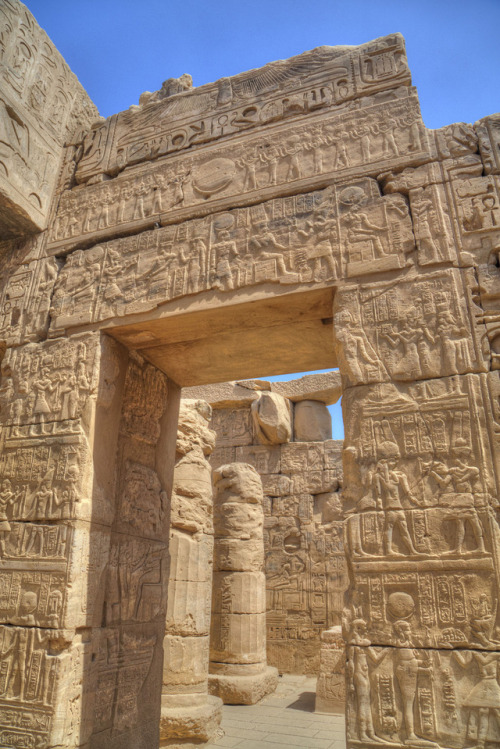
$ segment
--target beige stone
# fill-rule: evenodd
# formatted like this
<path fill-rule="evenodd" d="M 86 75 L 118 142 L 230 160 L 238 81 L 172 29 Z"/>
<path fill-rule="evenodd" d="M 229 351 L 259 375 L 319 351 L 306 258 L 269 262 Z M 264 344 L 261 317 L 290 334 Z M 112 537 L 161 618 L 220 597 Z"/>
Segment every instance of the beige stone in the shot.
<path fill-rule="evenodd" d="M 3 32 L 0 84 L 2 95 L 0 103 L 1 140 L 3 144 L 0 173 L 0 234 L 3 239 L 27 234 L 45 229 L 64 147 L 69 143 L 79 144 L 78 135 L 72 140 L 78 130 L 82 139 L 84 133 L 98 117 L 97 109 L 46 34 L 36 23 L 28 9 L 19 0 L 4 0 L 0 9 L 0 26 Z M 71 144 L 68 150 L 74 153 L 77 149 Z"/>
<path fill-rule="evenodd" d="M 294 441 L 303 442 L 325 441 L 332 438 L 332 427 L 330 414 L 325 404 L 314 400 L 304 400 L 295 404 L 294 411 Z"/>
<path fill-rule="evenodd" d="M 321 637 L 320 664 L 320 671 L 318 677 L 316 690 L 315 711 L 321 713 L 343 713 L 345 708 L 346 686 L 345 663 L 346 659 L 345 650 L 345 644 L 340 626 L 336 626 L 322 632 Z"/>
<path fill-rule="evenodd" d="M 219 696 L 227 704 L 253 704 L 277 687 L 278 671 L 266 664 L 266 614 L 263 531 L 262 484 L 257 472 L 251 465 L 234 463 L 220 467 L 214 471 L 214 492 L 215 570 L 213 580 L 212 611 L 210 642 L 210 668 L 209 687 L 211 694 Z M 218 553 L 219 544 L 225 549 L 228 541 L 231 545 L 231 553 Z"/>
<path fill-rule="evenodd" d="M 252 463 L 260 474 L 264 495 L 264 532 L 267 606 L 266 627 L 268 662 L 284 673 L 318 673 L 320 665 L 320 634 L 325 628 L 340 623 L 346 578 L 343 556 L 342 530 L 343 512 L 339 491 L 342 483 L 341 456 L 341 442 L 327 439 L 318 444 L 282 445 L 278 461 L 276 446 L 259 447 Z M 279 386 L 290 395 L 289 404 L 294 409 L 310 402 L 308 386 L 313 397 L 323 397 L 324 403 L 313 402 L 314 407 L 320 406 L 326 411 L 326 403 L 340 396 L 340 373 L 330 372 L 281 383 L 251 380 L 183 390 L 183 396 L 208 398 L 215 410 L 211 424 L 216 433 L 216 447 L 209 460 L 216 470 L 227 461 L 242 460 L 251 455 L 249 445 L 239 451 L 240 425 L 246 423 L 245 416 L 261 396 L 274 393 L 272 389 Z M 251 539 L 241 543 L 222 538 L 215 548 L 215 565 L 223 564 L 225 569 L 240 569 L 244 559 L 257 571 L 262 563 L 262 551 Z M 214 585 L 214 596 L 220 586 Z"/>
<path fill-rule="evenodd" d="M 213 559 L 213 509 L 211 471 L 207 458 L 215 443 L 215 436 L 208 426 L 212 413 L 210 406 L 204 400 L 182 400 L 179 415 L 176 448 L 176 458 L 172 488 L 170 546 L 170 569 L 166 618 L 166 632 L 163 642 L 163 667 L 160 727 L 160 747 L 175 747 L 180 742 L 196 745 L 212 738 L 221 721 L 221 700 L 208 696 L 208 671 Z"/>
<path fill-rule="evenodd" d="M 0 358 L 0 622 L 0 743 L 15 749 L 86 746 L 90 749 L 157 749 L 160 741 L 171 746 L 202 742 L 216 729 L 221 707 L 207 693 L 208 639 L 212 529 L 207 458 L 214 446 L 208 405 L 196 400 L 183 415 L 175 452 L 180 387 L 233 381 L 223 394 L 236 414 L 218 425 L 226 440 L 214 457 L 230 512 L 216 516 L 229 536 L 218 536 L 217 572 L 252 576 L 221 603 L 217 630 L 231 632 L 230 660 L 218 672 L 220 687 L 252 702 L 267 688 L 262 611 L 223 611 L 224 606 L 243 608 L 242 593 L 262 579 L 265 523 L 268 649 L 284 670 L 318 669 L 320 632 L 337 623 L 349 567 L 342 631 L 348 647 L 346 696 L 349 746 L 492 748 L 498 743 L 499 563 L 498 507 L 500 462 L 498 283 L 500 207 L 497 115 L 431 130 L 424 127 L 401 36 L 395 33 L 359 47 L 321 48 L 195 89 L 189 76 L 169 80 L 126 111 L 102 121 L 70 72 L 23 5 L 4 0 L 0 10 L 4 42 L 0 72 L 2 140 L 7 146 L 0 170 Z M 338 465 L 341 446 L 333 441 L 255 444 L 249 404 L 273 394 L 297 401 L 336 399 L 342 393 L 346 430 L 342 471 Z M 341 381 L 270 387 L 253 377 L 338 367 Z M 235 461 L 249 463 L 263 476 L 268 493 L 255 502 L 256 482 L 222 469 Z M 261 607 L 261 597 L 251 593 L 249 603 Z"/>
<path fill-rule="evenodd" d="M 283 397 L 275 393 L 269 392 L 262 392 L 257 400 L 252 403 L 251 408 L 254 427 L 258 442 L 262 444 L 282 444 L 290 441 L 292 434 L 292 425 L 291 410 L 289 405 Z"/>

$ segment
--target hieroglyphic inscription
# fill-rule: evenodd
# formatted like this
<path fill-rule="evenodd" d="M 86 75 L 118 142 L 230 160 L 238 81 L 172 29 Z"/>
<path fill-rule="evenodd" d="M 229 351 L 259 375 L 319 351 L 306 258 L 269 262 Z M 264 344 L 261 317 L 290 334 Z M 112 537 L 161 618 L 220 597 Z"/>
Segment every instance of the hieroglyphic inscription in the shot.
<path fill-rule="evenodd" d="M 84 141 L 83 155 L 78 164 L 77 179 L 82 183 L 103 172 L 113 176 L 127 166 L 147 160 L 152 160 L 221 138 L 285 119 L 300 117 L 322 109 L 344 105 L 347 101 L 390 88 L 410 84 L 402 36 L 396 34 L 339 54 L 334 48 L 322 47 L 292 58 L 210 84 L 173 93 L 168 80 L 159 92 L 145 95 L 145 103 L 128 111 L 114 115 L 87 135 Z"/>
<path fill-rule="evenodd" d="M 134 167 L 116 179 L 89 186 L 79 186 L 62 194 L 57 215 L 49 237 L 49 247 L 54 251 L 109 237 L 113 232 L 136 228 L 148 228 L 159 222 L 168 223 L 183 220 L 191 215 L 203 215 L 211 211 L 275 197 L 281 194 L 323 186 L 332 180 L 347 180 L 349 176 L 372 175 L 395 168 L 398 163 L 419 163 L 429 159 L 423 137 L 415 144 L 412 124 L 422 127 L 416 96 L 403 89 L 383 105 L 369 99 L 365 108 L 354 107 L 349 119 L 345 114 L 327 118 L 321 116 L 313 125 L 276 126 L 265 136 L 237 140 L 230 147 L 210 146 L 190 154 L 168 157 L 155 165 Z M 362 124 L 369 129 L 368 142 L 363 146 Z"/>
<path fill-rule="evenodd" d="M 221 292 L 267 283 L 277 283 L 288 286 L 333 281 L 355 272 L 374 272 L 405 267 L 415 247 L 407 206 L 400 196 L 380 197 L 376 181 L 362 178 L 354 183 L 260 204 L 255 207 L 228 212 L 97 245 L 89 250 L 77 250 L 69 256 L 58 278 L 51 306 L 53 330 L 151 309 L 169 299 L 214 289 Z"/>

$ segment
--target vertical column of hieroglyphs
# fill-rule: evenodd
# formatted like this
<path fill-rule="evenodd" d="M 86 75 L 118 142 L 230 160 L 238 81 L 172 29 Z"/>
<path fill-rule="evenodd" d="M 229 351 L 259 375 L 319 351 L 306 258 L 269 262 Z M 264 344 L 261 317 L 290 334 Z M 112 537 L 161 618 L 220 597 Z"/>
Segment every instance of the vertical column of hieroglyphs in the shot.
<path fill-rule="evenodd" d="M 123 394 L 117 414 L 119 419 L 117 446 L 114 452 L 106 444 L 94 449 L 94 464 L 108 463 L 114 476 L 114 501 L 109 532 L 109 558 L 102 581 L 100 627 L 92 633 L 95 641 L 91 688 L 94 695 L 88 706 L 92 728 L 91 746 L 95 749 L 145 747 L 157 747 L 160 716 L 160 698 L 162 674 L 162 654 L 168 583 L 168 534 L 169 520 L 168 475 L 173 469 L 175 427 L 167 411 L 175 386 L 170 386 L 165 375 L 133 352 L 122 352 Z M 100 431 L 107 426 L 96 422 L 96 444 L 102 439 Z M 94 491 L 94 503 L 100 498 Z"/>
<path fill-rule="evenodd" d="M 45 255 L 45 234 L 29 235 L 46 227 L 50 203 L 56 187 L 64 144 L 72 142 L 75 131 L 90 127 L 98 112 L 45 33 L 37 25 L 25 6 L 15 0 L 5 0 L 0 7 L 0 241 L 1 273 L 0 351 L 1 367 L 0 390 L 0 745 L 12 747 L 76 746 L 88 740 L 89 722 L 83 712 L 85 674 L 89 673 L 94 645 L 90 628 L 100 616 L 99 586 L 107 559 L 108 535 L 98 511 L 111 499 L 105 486 L 101 486 L 101 503 L 93 501 L 93 486 L 103 478 L 91 463 L 95 420 L 105 414 L 114 390 L 113 367 L 103 390 L 102 362 L 115 360 L 114 347 L 97 334 L 78 335 L 71 340 L 46 341 L 51 297 L 61 262 Z"/>
<path fill-rule="evenodd" d="M 100 411 L 107 408 L 106 398 L 112 398 L 113 378 L 110 371 L 106 396 L 102 399 L 101 363 L 114 357 L 113 349 L 97 334 L 78 335 L 69 340 L 53 340 L 8 347 L 2 361 L 0 395 L 0 655 L 0 745 L 23 747 L 35 742 L 42 747 L 56 745 L 75 746 L 81 737 L 88 738 L 88 713 L 81 716 L 84 699 L 82 679 L 89 671 L 95 644 L 90 628 L 101 619 L 101 585 L 108 554 L 109 532 L 106 527 L 106 504 L 112 500 L 105 484 L 98 485 L 104 474 L 92 465 L 93 430 Z"/>
<path fill-rule="evenodd" d="M 212 413 L 210 405 L 201 400 L 182 400 L 180 409 L 176 449 L 176 457 L 171 507 L 170 566 L 166 628 L 163 643 L 164 657 L 162 687 L 160 731 L 160 747 L 183 744 L 196 745 L 211 740 L 220 723 L 222 703 L 220 699 L 208 694 L 208 672 L 214 538 L 213 527 L 212 472 L 207 459 L 215 446 L 215 433 L 208 427 Z"/>
<path fill-rule="evenodd" d="M 335 298 L 334 325 L 339 363 L 344 381 L 343 409 L 346 431 L 344 456 L 346 536 L 350 573 L 349 603 L 344 616 L 345 637 L 349 644 L 347 665 L 348 741 L 352 747 L 374 747 L 383 742 L 397 747 L 494 747 L 500 737 L 498 669 L 500 654 L 498 483 L 499 387 L 495 348 L 498 344 L 498 178 L 490 161 L 483 165 L 477 151 L 477 138 L 472 126 L 458 124 L 427 134 L 433 158 L 428 165 L 379 177 L 385 194 L 409 201 L 416 248 L 411 268 L 342 284 Z M 484 142 L 490 154 L 496 153 L 494 144 Z M 482 123 L 485 141 L 489 122 Z"/>
<path fill-rule="evenodd" d="M 217 468 L 214 473 L 214 526 L 215 540 L 212 615 L 210 638 L 210 669 L 209 686 L 211 693 L 220 696 L 225 704 L 254 704 L 276 688 L 278 679 L 277 668 L 267 666 L 266 647 L 266 584 L 264 571 L 264 553 L 263 526 L 264 522 L 262 480 L 253 466 L 243 463 L 233 463 Z"/>
<path fill-rule="evenodd" d="M 2 144 L 0 158 L 0 238 L 19 237 L 46 227 L 51 197 L 54 190 L 64 145 L 70 142 L 78 129 L 87 128 L 98 118 L 97 110 L 46 34 L 37 25 L 33 17 L 19 0 L 3 0 L 0 7 L 0 137 Z"/>

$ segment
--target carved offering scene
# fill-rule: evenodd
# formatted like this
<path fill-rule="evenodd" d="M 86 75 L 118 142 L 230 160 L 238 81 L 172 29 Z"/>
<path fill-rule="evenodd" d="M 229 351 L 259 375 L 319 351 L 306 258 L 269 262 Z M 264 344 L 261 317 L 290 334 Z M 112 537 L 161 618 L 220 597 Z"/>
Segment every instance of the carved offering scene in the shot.
<path fill-rule="evenodd" d="M 159 80 L 130 107 L 103 117 L 31 12 L 18 0 L 0 0 L 0 749 L 190 749 L 284 745 L 318 749 L 500 749 L 500 113 L 432 129 L 424 124 L 401 33 L 392 33 L 356 46 L 325 46 L 196 86 L 189 74 Z M 234 716 L 262 721 L 248 734 L 237 736 Z"/>

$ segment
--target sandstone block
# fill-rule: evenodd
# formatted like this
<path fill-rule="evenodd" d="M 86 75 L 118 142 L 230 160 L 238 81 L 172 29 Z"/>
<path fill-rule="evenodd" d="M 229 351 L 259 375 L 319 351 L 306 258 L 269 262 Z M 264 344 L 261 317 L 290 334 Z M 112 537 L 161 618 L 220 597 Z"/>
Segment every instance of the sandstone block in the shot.
<path fill-rule="evenodd" d="M 261 674 L 246 675 L 225 673 L 223 674 L 211 674 L 209 677 L 209 690 L 211 694 L 220 697 L 224 704 L 245 705 L 252 705 L 257 703 L 267 695 L 273 693 L 276 689 L 279 677 L 277 669 L 268 665 Z"/>
<path fill-rule="evenodd" d="M 255 430 L 259 442 L 263 444 L 282 444 L 290 441 L 292 434 L 291 409 L 285 398 L 275 393 L 269 392 L 262 392 L 257 400 L 253 401 L 251 405 L 251 410 Z"/>
<path fill-rule="evenodd" d="M 294 441 L 299 442 L 321 442 L 331 439 L 332 433 L 332 429 L 331 416 L 326 405 L 317 401 L 311 400 L 304 400 L 294 405 Z"/>

